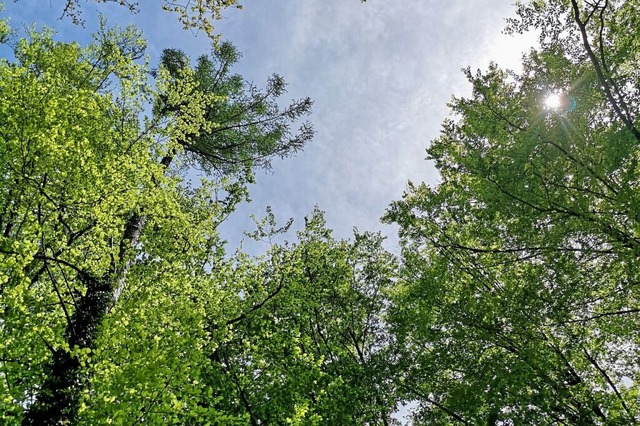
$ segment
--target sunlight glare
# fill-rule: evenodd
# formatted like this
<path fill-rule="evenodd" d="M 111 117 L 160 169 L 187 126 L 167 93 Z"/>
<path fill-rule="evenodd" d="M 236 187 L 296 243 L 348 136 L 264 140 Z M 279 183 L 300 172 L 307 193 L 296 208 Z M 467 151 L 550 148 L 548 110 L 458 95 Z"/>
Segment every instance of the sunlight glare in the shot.
<path fill-rule="evenodd" d="M 544 102 L 546 107 L 550 109 L 559 109 L 562 105 L 562 99 L 560 95 L 558 94 L 552 94 L 548 96 L 547 96 Z"/>

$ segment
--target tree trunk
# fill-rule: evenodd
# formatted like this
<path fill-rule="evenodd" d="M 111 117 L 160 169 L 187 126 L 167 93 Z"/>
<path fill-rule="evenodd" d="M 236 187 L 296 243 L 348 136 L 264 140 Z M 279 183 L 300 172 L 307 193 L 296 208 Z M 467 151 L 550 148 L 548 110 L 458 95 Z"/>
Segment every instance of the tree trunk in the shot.
<path fill-rule="evenodd" d="M 134 259 L 127 253 L 137 245 L 144 229 L 147 219 L 146 215 L 137 213 L 128 218 L 120 245 L 118 264 L 123 265 L 118 269 L 115 264 L 111 271 L 101 278 L 94 277 L 84 273 L 78 273 L 78 277 L 86 286 L 86 294 L 76 299 L 76 309 L 69 319 L 65 332 L 65 339 L 71 350 L 91 348 L 97 336 L 99 328 L 110 307 L 117 302 L 125 286 L 127 276 Z M 80 392 L 86 384 L 80 372 L 81 365 L 77 357 L 62 348 L 50 348 L 53 357 L 45 369 L 46 376 L 35 402 L 28 408 L 22 421 L 22 425 L 58 425 L 72 423 L 77 414 Z M 167 169 L 171 162 L 173 156 L 167 154 L 160 163 Z"/>

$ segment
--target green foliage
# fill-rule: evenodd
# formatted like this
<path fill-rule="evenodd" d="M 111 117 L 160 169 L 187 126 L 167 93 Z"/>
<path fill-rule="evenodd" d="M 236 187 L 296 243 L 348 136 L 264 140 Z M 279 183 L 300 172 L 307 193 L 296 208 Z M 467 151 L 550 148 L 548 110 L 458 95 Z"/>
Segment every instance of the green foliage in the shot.
<path fill-rule="evenodd" d="M 152 138 L 142 138 L 133 144 L 126 140 L 138 134 L 136 121 L 129 124 L 134 127 L 121 128 L 121 116 L 136 116 L 140 108 L 140 98 L 118 103 L 103 93 L 105 80 L 122 59 L 116 52 L 104 52 L 102 67 L 92 69 L 90 57 L 100 48 L 81 49 L 77 44 L 56 44 L 48 34 L 31 33 L 28 39 L 20 39 L 15 46 L 16 63 L 3 62 L 0 68 L 2 90 L 2 162 L 0 208 L 2 212 L 2 254 L 3 358 L 11 363 L 10 371 L 4 370 L 4 402 L 9 404 L 5 413 L 14 412 L 29 401 L 46 374 L 44 368 L 52 352 L 73 350 L 65 336 L 73 331 L 65 329 L 73 313 L 72 305 L 86 289 L 84 277 L 106 275 L 115 252 L 113 240 L 119 236 L 127 213 L 135 209 L 136 199 L 154 195 L 153 176 L 159 172 L 150 151 Z M 142 72 L 141 68 L 125 60 L 124 67 L 134 76 Z"/>
<path fill-rule="evenodd" d="M 158 116 L 183 118 L 185 108 L 190 108 L 191 103 L 210 98 L 202 112 L 203 119 L 210 127 L 204 132 L 197 128 L 182 135 L 177 141 L 191 159 L 207 172 L 229 177 L 236 175 L 250 181 L 253 168 L 270 168 L 272 156 L 288 157 L 300 149 L 314 136 L 310 123 L 305 123 L 293 135 L 289 123 L 309 113 L 312 103 L 309 98 L 300 99 L 282 110 L 278 105 L 277 99 L 286 92 L 283 78 L 275 74 L 270 78 L 264 91 L 247 82 L 239 75 L 230 72 L 240 55 L 230 43 L 225 42 L 213 48 L 211 55 L 200 56 L 194 68 L 190 67 L 188 59 L 184 53 L 176 49 L 166 49 L 161 58 L 162 71 L 166 72 L 164 89 L 168 93 L 162 93 L 155 105 L 155 111 Z"/>
<path fill-rule="evenodd" d="M 178 21 L 182 24 L 184 29 L 199 30 L 203 31 L 210 37 L 217 41 L 218 36 L 214 34 L 214 30 L 213 21 L 221 19 L 223 10 L 232 7 L 242 10 L 242 6 L 236 0 L 163 0 L 161 6 L 163 10 L 178 14 Z M 76 0 L 65 0 L 64 7 L 61 16 L 68 17 L 76 24 L 85 24 L 82 15 L 82 6 L 80 2 Z M 138 3 L 130 0 L 92 0 L 96 3 L 115 3 L 126 8 L 133 13 L 138 13 Z"/>
<path fill-rule="evenodd" d="M 208 0 L 180 1 L 180 2 L 165 0 L 162 8 L 167 11 L 177 12 L 179 21 L 185 29 L 192 29 L 203 30 L 210 37 L 217 39 L 215 35 L 212 20 L 217 20 L 221 19 L 223 10 L 232 6 L 238 9 L 243 9 L 237 0 Z"/>
<path fill-rule="evenodd" d="M 388 424 L 398 401 L 415 401 L 414 424 L 636 424 L 640 418 L 638 390 L 640 210 L 638 104 L 640 48 L 635 1 L 548 0 L 520 3 L 508 30 L 540 29 L 540 48 L 526 55 L 520 74 L 491 65 L 486 72 L 465 72 L 474 89 L 470 97 L 451 100 L 452 117 L 427 152 L 442 175 L 439 185 L 411 184 L 403 199 L 392 204 L 384 219 L 400 226 L 402 260 L 383 250 L 381 235 L 356 232 L 352 241 L 333 239 L 319 210 L 308 217 L 296 243 L 274 244 L 274 237 L 289 230 L 291 221 L 279 228 L 271 209 L 248 236 L 270 243 L 271 249 L 261 257 L 226 254 L 216 228 L 244 198 L 255 169 L 270 167 L 272 158 L 292 156 L 313 136 L 308 123 L 292 133 L 291 125 L 309 112 L 311 102 L 304 98 L 282 109 L 277 102 L 286 85 L 276 74 L 262 91 L 230 70 L 240 55 L 229 43 L 220 43 L 193 63 L 179 49 L 166 49 L 155 71 L 142 61 L 146 44 L 136 29 L 100 30 L 90 46 L 56 42 L 50 32 L 31 32 L 14 42 L 15 59 L 0 61 L 0 324 L 0 420 L 4 424 Z M 202 1 L 177 6 L 186 26 L 205 26 L 202 15 L 236 3 Z M 204 178 L 194 186 L 185 175 L 196 168 Z M 545 105 L 546 96 L 558 95 L 559 106 Z M 6 23 L 0 20 L 0 38 L 9 33 Z"/>
<path fill-rule="evenodd" d="M 210 353 L 211 369 L 206 380 L 212 389 L 222 389 L 217 406 L 218 410 L 249 418 L 250 424 L 382 424 L 388 421 L 395 404 L 390 377 L 394 367 L 389 362 L 388 334 L 383 319 L 386 312 L 386 301 L 396 266 L 395 259 L 381 248 L 382 238 L 376 234 L 356 234 L 353 242 L 333 240 L 325 226 L 322 213 L 317 210 L 306 220 L 305 229 L 298 234 L 299 243 L 280 246 L 275 245 L 264 259 L 258 262 L 248 259 L 239 271 L 251 273 L 251 279 L 244 276 L 235 279 L 245 285 L 236 301 L 240 315 L 225 324 L 231 338 Z M 261 226 L 256 235 L 262 238 L 270 234 Z M 268 214 L 265 224 L 275 225 L 272 214 Z"/>
<path fill-rule="evenodd" d="M 640 79 L 626 64 L 637 60 L 638 32 L 629 28 L 627 2 L 535 2 L 520 5 L 520 20 L 512 23 L 514 29 L 533 26 L 542 30 L 542 48 L 527 55 L 522 73 L 505 72 L 492 65 L 486 73 L 466 74 L 474 89 L 470 99 L 454 99 L 450 105 L 456 119 L 444 122 L 441 138 L 434 141 L 427 152 L 441 173 L 442 182 L 436 187 L 412 184 L 402 200 L 394 203 L 385 218 L 401 226 L 404 265 L 401 280 L 395 291 L 392 321 L 402 355 L 403 373 L 398 385 L 408 399 L 417 399 L 416 424 L 636 424 L 640 414 L 638 399 L 638 346 L 640 224 L 638 220 L 638 120 L 637 95 Z M 561 93 L 564 101 L 559 110 L 545 107 L 544 98 L 551 93 Z"/>
<path fill-rule="evenodd" d="M 245 184 L 253 179 L 253 169 L 269 167 L 271 158 L 291 156 L 311 138 L 311 127 L 305 123 L 297 134 L 290 131 L 291 124 L 310 110 L 308 98 L 281 109 L 277 101 L 285 86 L 282 79 L 274 75 L 263 92 L 230 71 L 239 56 L 231 44 L 223 43 L 193 65 L 180 50 L 165 49 L 159 68 L 151 72 L 142 60 L 145 44 L 137 30 L 101 29 L 90 46 L 56 42 L 50 32 L 33 32 L 15 42 L 15 60 L 0 62 L 0 159 L 0 414 L 3 424 L 295 424 L 388 423 L 395 403 L 391 378 L 389 335 L 383 320 L 396 266 L 394 258 L 382 249 L 380 235 L 356 234 L 354 242 L 332 240 L 319 210 L 309 218 L 297 244 L 274 245 L 264 257 L 227 256 L 216 228 L 246 196 Z M 279 229 L 271 210 L 252 236 L 268 240 L 289 228 L 291 221 Z M 185 173 L 196 168 L 208 172 L 198 185 L 189 184 Z"/>
<path fill-rule="evenodd" d="M 216 228 L 245 196 L 253 167 L 264 167 L 272 156 L 288 156 L 311 137 L 308 131 L 303 139 L 288 133 L 288 125 L 309 108 L 289 107 L 279 114 L 274 99 L 283 92 L 283 83 L 263 94 L 227 73 L 232 63 L 213 70 L 220 63 L 203 59 L 195 70 L 182 69 L 172 76 L 168 67 L 158 70 L 155 85 L 146 79 L 151 73 L 141 60 L 145 44 L 136 29 L 110 30 L 102 28 L 88 47 L 54 41 L 51 32 L 32 32 L 14 42 L 15 60 L 0 61 L 0 246 L 0 411 L 3 424 L 40 424 L 229 423 L 243 418 L 216 409 L 206 375 L 211 363 L 209 354 L 230 337 L 228 332 L 215 332 L 210 325 L 227 323 L 226 299 L 235 299 L 246 283 L 234 281 L 239 274 L 251 280 L 251 272 L 242 272 L 226 256 Z M 224 157 L 241 163 L 241 169 L 213 167 L 220 171 L 194 186 L 185 179 L 186 165 L 202 164 L 208 170 L 212 158 Z M 233 139 L 247 144 L 236 157 L 227 156 L 223 142 Z M 151 117 L 143 114 L 148 105 L 162 105 Z M 236 52 L 226 43 L 218 51 Z M 218 81 L 210 80 L 215 70 Z M 263 107 L 255 108 L 259 97 Z"/>

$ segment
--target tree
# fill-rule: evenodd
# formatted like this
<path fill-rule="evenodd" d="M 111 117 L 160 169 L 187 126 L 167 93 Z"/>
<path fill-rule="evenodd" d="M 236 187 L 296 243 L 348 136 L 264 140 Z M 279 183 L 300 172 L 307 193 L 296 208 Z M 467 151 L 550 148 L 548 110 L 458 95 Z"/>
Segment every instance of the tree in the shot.
<path fill-rule="evenodd" d="M 3 124 L 0 148 L 0 334 L 0 410 L 4 423 L 43 424 L 112 422 L 126 424 L 154 421 L 185 423 L 195 418 L 221 422 L 225 414 L 191 403 L 207 391 L 198 379 L 207 360 L 200 348 L 215 348 L 225 337 L 211 332 L 204 324 L 225 321 L 222 300 L 237 295 L 231 261 L 227 260 L 215 228 L 245 196 L 245 187 L 256 167 L 268 167 L 272 156 L 290 156 L 313 135 L 307 124 L 298 133 L 290 132 L 290 124 L 309 111 L 311 103 L 304 99 L 280 111 L 275 101 L 285 90 L 281 79 L 274 78 L 263 93 L 229 72 L 238 55 L 229 44 L 222 44 L 192 68 L 181 54 L 182 68 L 171 70 L 168 50 L 152 86 L 146 64 L 140 63 L 145 43 L 135 29 L 120 30 L 101 30 L 91 46 L 55 42 L 49 32 L 32 32 L 15 42 L 15 60 L 0 61 L 0 112 Z M 215 172 L 193 187 L 185 176 L 188 167 L 196 164 Z M 144 116 L 145 106 L 155 106 L 153 115 Z"/>
<path fill-rule="evenodd" d="M 218 410 L 247 418 L 249 424 L 390 424 L 396 402 L 391 379 L 393 366 L 389 361 L 390 337 L 383 319 L 386 312 L 387 293 L 393 284 L 395 258 L 381 247 L 383 238 L 379 234 L 356 233 L 353 241 L 334 240 L 325 226 L 323 213 L 317 209 L 305 221 L 305 229 L 298 233 L 298 244 L 274 245 L 264 260 L 243 259 L 249 265 L 238 270 L 250 272 L 252 279 L 237 277 L 245 285 L 238 300 L 242 314 L 224 324 L 231 338 L 210 352 L 211 369 L 204 380 L 213 389 L 219 390 Z M 270 240 L 275 230 L 275 220 L 270 212 L 252 236 Z"/>
<path fill-rule="evenodd" d="M 393 323 L 405 371 L 398 383 L 406 398 L 418 400 L 414 421 L 427 424 L 634 424 L 640 421 L 638 398 L 638 296 L 640 239 L 638 185 L 638 92 L 640 85 L 636 1 L 527 1 L 518 7 L 519 18 L 509 23 L 512 32 L 534 27 L 541 31 L 541 48 L 526 55 L 522 73 L 503 71 L 493 64 L 486 73 L 465 72 L 474 89 L 471 97 L 452 100 L 454 118 L 444 123 L 441 136 L 427 150 L 442 176 L 437 187 L 411 184 L 403 199 L 394 203 L 385 218 L 400 225 L 403 250 L 403 275 L 394 296 Z M 555 95 L 558 102 L 545 106 L 545 97 Z"/>
<path fill-rule="evenodd" d="M 193 98 L 211 99 L 201 112 L 203 120 L 213 126 L 206 133 L 198 129 L 186 132 L 176 139 L 177 145 L 174 149 L 183 149 L 187 155 L 189 165 L 198 164 L 203 170 L 219 177 L 236 177 L 250 182 L 253 178 L 253 169 L 258 168 L 269 169 L 274 156 L 285 158 L 300 150 L 313 136 L 313 129 L 309 123 L 303 123 L 296 135 L 290 132 L 290 122 L 308 113 L 312 104 L 309 98 L 300 99 L 282 110 L 275 101 L 285 93 L 285 82 L 281 76 L 274 74 L 268 81 L 264 91 L 247 82 L 239 75 L 230 74 L 231 67 L 237 62 L 239 55 L 231 43 L 225 42 L 213 48 L 213 56 L 200 56 L 195 67 L 190 70 L 188 59 L 182 51 L 175 49 L 164 49 L 161 59 L 162 68 L 167 72 L 165 90 L 157 99 L 154 106 L 156 117 L 176 116 L 180 120 L 184 109 L 189 109 Z"/>

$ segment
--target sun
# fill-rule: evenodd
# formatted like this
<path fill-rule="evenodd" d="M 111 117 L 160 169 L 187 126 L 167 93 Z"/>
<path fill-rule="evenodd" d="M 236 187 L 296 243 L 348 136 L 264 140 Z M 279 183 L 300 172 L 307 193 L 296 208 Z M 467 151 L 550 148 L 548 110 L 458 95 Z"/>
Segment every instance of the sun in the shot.
<path fill-rule="evenodd" d="M 544 103 L 547 108 L 556 110 L 562 107 L 563 101 L 562 96 L 556 93 L 548 95 L 545 99 Z"/>

